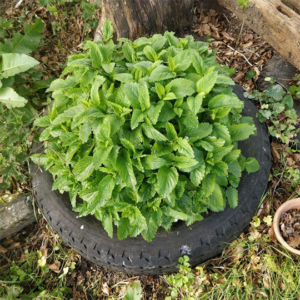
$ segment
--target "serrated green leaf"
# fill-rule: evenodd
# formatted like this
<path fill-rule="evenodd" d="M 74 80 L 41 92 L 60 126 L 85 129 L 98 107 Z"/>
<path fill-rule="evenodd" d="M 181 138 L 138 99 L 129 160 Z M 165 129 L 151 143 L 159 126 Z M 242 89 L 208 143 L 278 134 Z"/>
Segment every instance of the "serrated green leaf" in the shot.
<path fill-rule="evenodd" d="M 114 78 L 115 81 L 126 82 L 131 82 L 133 80 L 133 76 L 131 74 L 127 73 L 120 73 L 118 74 L 114 74 L 113 78 Z"/>
<path fill-rule="evenodd" d="M 151 125 L 149 124 L 150 122 L 148 123 L 144 123 L 141 125 L 144 133 L 148 138 L 153 139 L 157 141 L 166 141 L 167 139 L 166 137 L 157 130 Z"/>
<path fill-rule="evenodd" d="M 135 52 L 133 48 L 130 43 L 125 43 L 122 49 L 123 49 L 123 53 L 127 61 L 131 62 L 131 63 L 135 61 Z"/>
<path fill-rule="evenodd" d="M 79 131 L 79 139 L 82 143 L 86 143 L 88 140 L 91 133 L 91 125 L 89 121 L 88 121 L 84 123 L 81 127 Z"/>
<path fill-rule="evenodd" d="M 171 93 L 167 93 L 164 97 L 163 100 L 166 100 L 164 101 L 168 100 L 172 100 L 177 99 L 177 97 L 174 93 L 170 92 Z"/>
<path fill-rule="evenodd" d="M 228 173 L 228 166 L 225 162 L 221 161 L 220 161 L 216 163 L 215 164 L 213 168 L 214 173 L 218 174 L 216 175 L 218 176 L 222 176 L 226 175 L 227 177 Z"/>
<path fill-rule="evenodd" d="M 145 163 L 151 170 L 158 169 L 167 164 L 167 161 L 164 159 L 160 157 L 158 157 L 154 155 L 147 155 L 145 158 Z"/>
<path fill-rule="evenodd" d="M 154 238 L 159 227 L 161 223 L 162 217 L 162 212 L 160 208 L 157 208 L 159 209 L 148 211 L 147 210 L 144 214 L 147 224 L 147 230 L 142 231 L 142 235 L 146 241 L 147 240 L 149 243 Z"/>
<path fill-rule="evenodd" d="M 186 130 L 185 134 L 186 136 L 195 140 L 199 140 L 202 139 L 207 136 L 211 134 L 213 128 L 211 124 L 207 123 L 200 123 L 197 128 L 190 128 Z"/>
<path fill-rule="evenodd" d="M 136 153 L 134 145 L 128 140 L 124 138 L 121 138 L 121 142 L 124 147 L 128 150 L 129 150 L 130 154 L 132 155 Z"/>
<path fill-rule="evenodd" d="M 144 111 L 150 107 L 150 100 L 148 88 L 146 83 L 144 82 L 139 84 L 139 93 L 138 100 L 140 104 L 142 111 Z"/>
<path fill-rule="evenodd" d="M 160 101 L 155 104 L 157 105 L 151 104 L 149 108 L 146 113 L 147 113 L 147 115 L 152 124 L 155 125 L 157 122 L 161 111 L 163 106 L 164 106 L 164 102 L 162 101 Z"/>
<path fill-rule="evenodd" d="M 131 187 L 135 192 L 136 188 L 136 183 L 137 183 L 135 175 L 132 167 L 132 163 L 130 157 L 128 153 L 125 149 L 121 149 L 118 154 L 117 163 L 116 167 L 119 174 L 124 183 L 129 187 Z"/>
<path fill-rule="evenodd" d="M 200 53 L 194 53 L 192 57 L 192 62 L 194 67 L 196 71 L 200 76 L 204 76 L 206 69 L 204 62 L 202 58 L 199 54 Z"/>
<path fill-rule="evenodd" d="M 168 67 L 161 65 L 160 65 L 154 69 L 151 73 L 149 79 L 150 82 L 154 82 L 161 81 L 168 79 L 174 78 L 175 77 L 175 73 L 172 72 Z"/>
<path fill-rule="evenodd" d="M 104 206 L 107 202 L 107 200 L 111 199 L 113 188 L 114 190 L 115 184 L 115 180 L 111 175 L 107 175 L 102 179 L 97 188 L 91 188 L 93 189 L 81 191 L 80 195 L 88 204 L 87 210 L 84 211 L 80 214 L 83 216 L 89 214 L 94 214 L 97 209 Z"/>
<path fill-rule="evenodd" d="M 175 156 L 174 158 L 173 165 L 178 168 L 180 169 L 184 169 L 192 167 L 198 164 L 198 161 L 193 158 L 184 156 Z"/>
<path fill-rule="evenodd" d="M 220 211 L 224 209 L 224 201 L 222 193 L 222 190 L 218 184 L 215 184 L 213 192 L 209 197 L 208 208 L 215 212 L 216 212 Z"/>
<path fill-rule="evenodd" d="M 205 165 L 206 164 L 202 163 L 190 172 L 190 179 L 192 183 L 196 186 L 199 186 L 203 179 L 205 175 Z"/>
<path fill-rule="evenodd" d="M 192 96 L 188 97 L 187 102 L 190 110 L 195 114 L 197 114 L 199 111 L 202 105 L 203 97 L 202 98 L 199 94 L 194 97 Z"/>
<path fill-rule="evenodd" d="M 203 93 L 205 95 L 209 93 L 211 91 L 215 84 L 217 80 L 218 74 L 217 72 L 213 72 L 204 76 L 198 81 L 196 85 L 198 94 L 199 93 Z"/>
<path fill-rule="evenodd" d="M 92 64 L 95 68 L 100 69 L 100 68 L 102 65 L 103 60 L 101 52 L 96 43 L 89 41 L 88 44 L 90 48 L 90 52 Z"/>
<path fill-rule="evenodd" d="M 192 59 L 190 50 L 185 50 L 181 51 L 177 54 L 176 54 L 174 58 L 175 66 L 174 71 L 178 72 L 180 71 L 184 71 L 188 69 L 192 62 Z"/>
<path fill-rule="evenodd" d="M 119 222 L 117 234 L 118 235 L 118 239 L 121 240 L 125 239 L 130 233 L 132 229 L 131 223 L 130 222 L 128 218 L 121 218 L 120 222 Z"/>
<path fill-rule="evenodd" d="M 155 89 L 157 94 L 160 99 L 163 99 L 165 95 L 165 90 L 164 86 L 157 82 L 155 84 Z"/>
<path fill-rule="evenodd" d="M 102 37 L 104 41 L 107 41 L 113 38 L 113 33 L 114 33 L 112 24 L 110 20 L 106 20 L 104 24 L 103 23 L 102 32 Z"/>
<path fill-rule="evenodd" d="M 112 216 L 110 212 L 104 212 L 102 218 L 102 223 L 105 230 L 108 234 L 108 235 L 111 239 L 113 236 L 113 229 Z"/>
<path fill-rule="evenodd" d="M 248 158 L 245 162 L 245 166 L 246 170 L 248 173 L 252 173 L 257 172 L 260 168 L 260 166 L 258 162 L 255 158 Z"/>
<path fill-rule="evenodd" d="M 228 128 L 224 125 L 219 123 L 214 123 L 213 126 L 213 133 L 215 137 L 221 138 L 228 142 L 230 142 L 231 138 Z"/>
<path fill-rule="evenodd" d="M 182 78 L 178 78 L 173 80 L 166 86 L 166 90 L 171 93 L 175 94 L 176 98 L 181 98 L 183 97 L 192 95 L 195 91 L 195 85 L 193 81 L 186 79 Z"/>
<path fill-rule="evenodd" d="M 183 212 L 179 211 L 176 210 L 169 207 L 167 207 L 165 211 L 166 211 L 168 215 L 176 219 L 181 220 L 186 220 L 190 217 L 188 215 Z"/>
<path fill-rule="evenodd" d="M 178 181 L 178 173 L 176 169 L 172 167 L 170 168 L 166 166 L 164 166 L 159 169 L 157 176 L 158 184 L 158 193 L 163 197 L 165 197 L 169 195 L 174 189 Z"/>
<path fill-rule="evenodd" d="M 240 100 L 235 96 L 231 96 L 223 94 L 221 94 L 214 97 L 208 102 L 208 106 L 210 109 L 217 108 L 233 108 L 242 109 L 244 106 L 243 102 Z"/>
<path fill-rule="evenodd" d="M 153 62 L 156 60 L 157 55 L 155 50 L 149 45 L 147 45 L 143 50 L 143 52 L 148 59 Z"/>
<path fill-rule="evenodd" d="M 57 190 L 57 189 L 61 191 L 68 191 L 69 189 L 69 185 L 73 183 L 71 180 L 69 175 L 59 175 L 54 181 L 52 186 L 52 190 Z"/>
<path fill-rule="evenodd" d="M 100 104 L 99 90 L 100 86 L 104 83 L 106 79 L 103 76 L 97 75 L 91 89 L 91 102 L 96 106 Z"/>
<path fill-rule="evenodd" d="M 43 127 L 50 126 L 51 124 L 50 118 L 47 116 L 43 116 L 45 117 L 41 117 L 35 120 L 34 122 L 34 126 Z"/>
<path fill-rule="evenodd" d="M 226 196 L 229 204 L 231 208 L 235 208 L 238 204 L 238 193 L 237 189 L 230 187 L 226 190 Z"/>
<path fill-rule="evenodd" d="M 174 124 L 172 124 L 168 122 L 166 126 L 166 134 L 168 139 L 171 140 L 177 140 L 178 136 L 177 138 L 177 133 L 173 125 Z"/>
<path fill-rule="evenodd" d="M 65 159 L 67 164 L 70 163 L 70 162 L 75 154 L 78 150 L 80 146 L 80 144 L 75 142 L 74 144 L 70 145 L 66 153 L 66 155 Z M 53 172 L 52 173 L 53 175 Z"/>
<path fill-rule="evenodd" d="M 188 140 L 180 138 L 179 138 L 174 146 L 174 150 L 176 151 L 176 150 L 181 154 L 188 157 L 194 158 L 194 153 L 193 149 L 189 143 Z"/>
<path fill-rule="evenodd" d="M 238 160 L 239 156 L 240 158 L 241 150 L 237 149 L 235 150 L 234 150 L 229 153 L 224 157 L 224 161 L 227 163 L 230 163 L 236 160 Z"/>
<path fill-rule="evenodd" d="M 242 171 L 240 166 L 238 162 L 239 161 L 234 161 L 228 164 L 228 172 L 239 178 L 241 177 L 241 173 Z"/>
<path fill-rule="evenodd" d="M 212 194 L 215 188 L 215 184 L 216 174 L 214 174 L 210 173 L 205 176 L 202 181 L 202 189 L 204 196 L 208 197 L 209 196 Z"/>
<path fill-rule="evenodd" d="M 110 145 L 106 146 L 105 143 L 101 143 L 94 149 L 93 160 L 94 168 L 97 169 L 101 166 L 106 159 L 110 153 L 113 147 L 114 146 Z"/>
<path fill-rule="evenodd" d="M 93 158 L 89 156 L 83 158 L 76 163 L 73 170 L 73 173 L 75 177 L 78 181 L 83 181 L 89 177 L 92 173 L 94 170 Z"/>
<path fill-rule="evenodd" d="M 229 130 L 231 135 L 232 141 L 239 141 L 244 140 L 249 138 L 249 136 L 255 133 L 255 127 L 254 125 L 244 124 L 235 124 L 231 126 L 230 126 Z"/>
<path fill-rule="evenodd" d="M 139 124 L 139 123 L 144 121 L 144 113 L 139 109 L 134 109 L 133 112 L 131 120 L 131 129 L 134 130 Z"/>
<path fill-rule="evenodd" d="M 131 104 L 134 109 L 140 109 L 140 105 L 138 100 L 139 96 L 139 83 L 129 82 L 123 85 L 123 90 L 125 94 L 126 98 L 127 97 Z"/>
<path fill-rule="evenodd" d="M 47 92 L 56 91 L 62 89 L 70 88 L 74 87 L 77 83 L 76 79 L 73 77 L 68 76 L 65 80 L 61 79 L 57 79 L 51 82 L 50 87 L 45 91 Z"/>

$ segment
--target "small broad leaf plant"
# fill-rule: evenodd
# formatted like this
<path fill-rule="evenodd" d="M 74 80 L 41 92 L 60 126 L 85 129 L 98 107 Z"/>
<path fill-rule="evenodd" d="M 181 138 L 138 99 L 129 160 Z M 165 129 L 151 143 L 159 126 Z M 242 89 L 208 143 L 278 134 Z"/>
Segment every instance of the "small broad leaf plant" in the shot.
<path fill-rule="evenodd" d="M 110 22 L 106 22 L 103 29 L 103 41 L 86 42 L 84 53 L 71 56 L 61 78 L 53 81 L 49 89 L 54 100 L 50 114 L 35 120 L 35 126 L 45 127 L 39 139 L 44 142 L 44 153 L 32 155 L 32 160 L 51 172 L 54 178 L 53 189 L 69 193 L 73 209 L 81 216 L 93 215 L 101 221 L 109 236 L 113 237 L 113 223 L 117 226 L 118 239 L 140 235 L 147 241 L 153 240 L 160 225 L 168 231 L 174 221 L 183 220 L 189 225 L 202 219 L 201 215 L 208 210 L 216 212 L 224 210 L 227 201 L 232 208 L 238 203 L 238 186 L 243 169 L 253 173 L 260 168 L 255 158 L 243 158 L 236 142 L 246 139 L 256 131 L 252 119 L 241 115 L 243 104 L 227 85 L 234 84 L 229 76 L 232 71 L 217 64 L 206 43 L 194 41 L 191 36 L 179 39 L 172 33 L 156 34 L 149 38 L 142 37 L 132 42 L 126 38 L 119 39 L 117 45 L 112 41 L 113 29 Z"/>

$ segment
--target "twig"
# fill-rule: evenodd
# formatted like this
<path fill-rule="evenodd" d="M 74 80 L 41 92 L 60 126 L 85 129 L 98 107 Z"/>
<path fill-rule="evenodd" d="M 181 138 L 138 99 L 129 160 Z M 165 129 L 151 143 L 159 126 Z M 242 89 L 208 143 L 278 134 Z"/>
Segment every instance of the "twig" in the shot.
<path fill-rule="evenodd" d="M 245 55 L 240 52 L 232 47 L 228 45 L 227 46 L 227 47 L 236 52 L 243 56 L 247 63 L 251 66 L 252 66 L 254 65 L 250 63 L 250 62 Z"/>
<path fill-rule="evenodd" d="M 22 4 L 23 0 L 19 0 L 17 4 L 16 3 L 15 8 L 17 8 Z"/>
<path fill-rule="evenodd" d="M 59 158 L 63 161 L 65 165 L 67 165 L 66 161 L 63 159 L 61 155 L 52 148 L 51 147 L 47 145 L 46 148 L 49 149 L 55 153 L 55 154 L 59 156 Z"/>
<path fill-rule="evenodd" d="M 229 24 L 231 24 L 231 23 L 227 17 L 226 14 L 223 13 L 223 15 L 226 19 Z"/>

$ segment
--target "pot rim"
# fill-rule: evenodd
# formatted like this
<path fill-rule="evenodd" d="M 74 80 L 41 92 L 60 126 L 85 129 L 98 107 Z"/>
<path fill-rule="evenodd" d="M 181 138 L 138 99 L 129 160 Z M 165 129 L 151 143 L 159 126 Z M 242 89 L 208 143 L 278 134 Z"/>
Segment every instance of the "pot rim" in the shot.
<path fill-rule="evenodd" d="M 300 255 L 300 250 L 295 249 L 288 245 L 288 244 L 284 239 L 281 234 L 279 226 L 281 215 L 285 212 L 292 209 L 296 208 L 300 209 L 300 198 L 294 198 L 282 204 L 277 210 L 274 216 L 273 224 L 275 235 L 277 239 L 286 249 L 295 254 Z"/>

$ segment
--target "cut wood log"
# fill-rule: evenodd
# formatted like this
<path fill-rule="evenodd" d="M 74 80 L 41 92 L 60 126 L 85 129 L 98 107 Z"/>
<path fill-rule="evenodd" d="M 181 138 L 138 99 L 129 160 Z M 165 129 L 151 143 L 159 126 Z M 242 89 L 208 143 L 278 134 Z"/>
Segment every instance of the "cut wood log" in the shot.
<path fill-rule="evenodd" d="M 247 7 L 244 16 L 242 9 L 238 7 L 236 0 L 218 0 L 221 5 L 234 13 L 241 19 L 245 18 L 245 22 L 250 28 L 256 32 L 263 38 L 276 50 L 292 64 L 297 68 L 300 69 L 300 14 L 300 0 L 250 0 L 250 3 Z"/>
<path fill-rule="evenodd" d="M 111 19 L 115 32 L 116 38 L 124 37 L 133 40 L 139 37 L 145 36 L 149 36 L 155 33 L 162 33 L 165 31 L 174 31 L 177 33 L 181 33 L 186 28 L 191 26 L 193 22 L 193 16 L 192 9 L 194 0 L 112 0 L 102 0 L 101 11 L 101 18 L 97 27 L 94 40 L 97 40 L 101 38 L 101 29 L 106 19 Z"/>
<path fill-rule="evenodd" d="M 21 230 L 28 225 L 29 225 L 36 221 L 33 208 L 32 201 L 32 196 L 20 196 L 7 204 L 0 204 L 0 240 L 8 236 Z"/>

